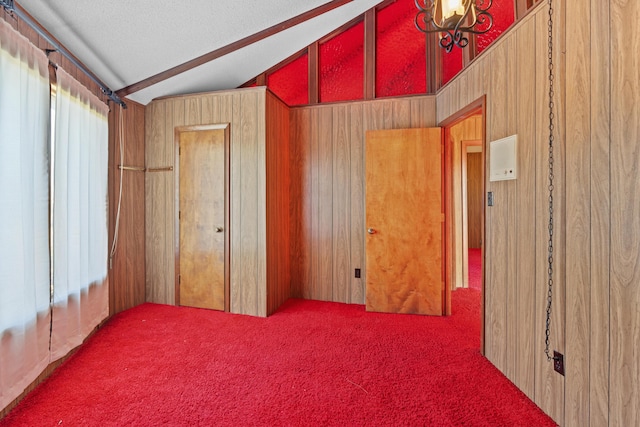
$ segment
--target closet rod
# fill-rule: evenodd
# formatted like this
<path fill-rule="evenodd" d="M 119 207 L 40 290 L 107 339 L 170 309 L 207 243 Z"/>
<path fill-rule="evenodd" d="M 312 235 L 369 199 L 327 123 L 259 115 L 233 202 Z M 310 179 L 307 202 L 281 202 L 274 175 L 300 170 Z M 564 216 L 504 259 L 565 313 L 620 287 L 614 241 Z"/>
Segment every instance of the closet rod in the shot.
<path fill-rule="evenodd" d="M 17 16 L 41 36 L 59 52 L 69 60 L 95 83 L 101 88 L 102 92 L 114 102 L 126 108 L 125 102 L 120 99 L 117 94 L 113 91 L 94 74 L 89 70 L 54 37 L 30 16 L 20 5 L 16 4 L 14 0 L 0 0 L 0 5 L 7 11 Z"/>

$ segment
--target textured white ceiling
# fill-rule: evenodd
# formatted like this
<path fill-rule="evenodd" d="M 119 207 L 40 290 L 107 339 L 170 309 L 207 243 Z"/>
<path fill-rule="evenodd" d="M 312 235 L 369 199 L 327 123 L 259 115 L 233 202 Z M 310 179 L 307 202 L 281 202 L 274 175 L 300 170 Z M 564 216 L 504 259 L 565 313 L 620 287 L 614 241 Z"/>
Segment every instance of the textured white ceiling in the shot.
<path fill-rule="evenodd" d="M 117 90 L 275 25 L 328 2 L 324 0 L 246 0 L 242 1 L 196 0 L 181 2 L 166 0 L 111 0 L 107 1 L 61 0 L 21 0 L 17 2 L 113 90 Z M 145 104 L 160 96 L 235 88 L 381 2 L 381 0 L 354 0 L 341 7 L 240 50 L 128 96 L 132 100 Z"/>

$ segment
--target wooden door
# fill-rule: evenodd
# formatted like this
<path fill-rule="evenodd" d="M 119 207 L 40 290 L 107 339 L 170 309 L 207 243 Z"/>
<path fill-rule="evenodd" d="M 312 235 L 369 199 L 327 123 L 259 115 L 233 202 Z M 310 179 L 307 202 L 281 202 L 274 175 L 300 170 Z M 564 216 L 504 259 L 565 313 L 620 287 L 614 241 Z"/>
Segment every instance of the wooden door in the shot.
<path fill-rule="evenodd" d="M 227 233 L 225 219 L 225 175 L 225 141 L 226 133 L 224 129 L 183 131 L 179 133 L 179 305 L 220 310 L 225 310 L 225 234 Z"/>
<path fill-rule="evenodd" d="M 444 218 L 442 196 L 442 137 L 440 128 L 373 131 L 366 132 L 366 307 L 369 311 L 442 315 L 445 311 L 443 268 L 444 250 L 443 240 Z"/>

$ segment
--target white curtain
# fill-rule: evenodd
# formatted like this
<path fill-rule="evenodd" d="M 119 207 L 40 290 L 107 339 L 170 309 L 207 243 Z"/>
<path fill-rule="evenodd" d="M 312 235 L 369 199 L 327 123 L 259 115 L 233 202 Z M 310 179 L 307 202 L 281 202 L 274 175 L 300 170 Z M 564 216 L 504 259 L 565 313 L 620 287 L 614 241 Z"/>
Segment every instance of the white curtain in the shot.
<path fill-rule="evenodd" d="M 49 172 L 48 131 L 50 105 L 48 63 L 46 56 L 4 21 L 0 21 L 0 409 L 4 408 L 23 392 L 49 364 L 50 286 L 49 235 Z"/>
<path fill-rule="evenodd" d="M 55 112 L 55 132 L 53 152 L 53 183 L 53 297 L 52 360 L 56 360 L 81 343 L 86 337 L 108 314 L 108 289 L 107 276 L 108 244 L 107 199 L 108 151 L 108 107 L 63 70 L 58 67 Z"/>

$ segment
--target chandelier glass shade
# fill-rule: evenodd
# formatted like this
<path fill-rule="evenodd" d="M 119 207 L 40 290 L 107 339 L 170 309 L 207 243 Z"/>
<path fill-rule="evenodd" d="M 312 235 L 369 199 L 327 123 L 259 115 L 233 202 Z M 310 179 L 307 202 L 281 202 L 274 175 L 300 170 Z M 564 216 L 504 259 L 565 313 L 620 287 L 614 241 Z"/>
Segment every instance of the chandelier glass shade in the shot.
<path fill-rule="evenodd" d="M 418 10 L 415 19 L 416 28 L 425 33 L 440 33 L 440 46 L 448 52 L 452 50 L 454 45 L 463 48 L 469 43 L 468 36 L 464 33 L 479 34 L 486 33 L 493 25 L 493 18 L 488 11 L 492 4 L 492 0 L 415 0 L 415 4 Z"/>

